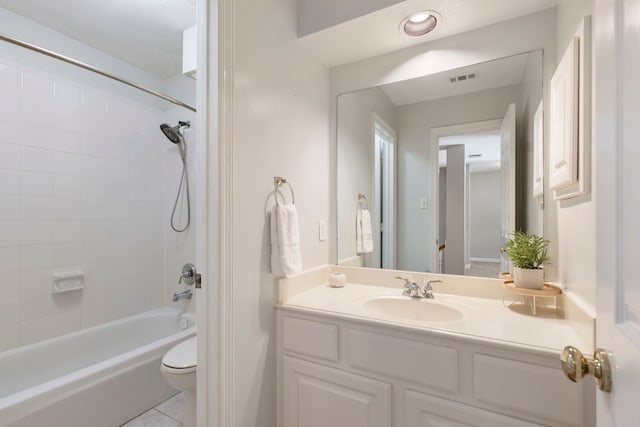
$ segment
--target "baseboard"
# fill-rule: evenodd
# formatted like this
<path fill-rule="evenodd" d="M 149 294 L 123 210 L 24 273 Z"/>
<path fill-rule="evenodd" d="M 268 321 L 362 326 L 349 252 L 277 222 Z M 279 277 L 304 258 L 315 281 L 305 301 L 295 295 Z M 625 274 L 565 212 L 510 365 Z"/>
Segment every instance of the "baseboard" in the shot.
<path fill-rule="evenodd" d="M 472 257 L 469 259 L 473 262 L 478 262 L 495 263 L 499 263 L 501 262 L 500 259 L 494 258 L 486 258 Z"/>

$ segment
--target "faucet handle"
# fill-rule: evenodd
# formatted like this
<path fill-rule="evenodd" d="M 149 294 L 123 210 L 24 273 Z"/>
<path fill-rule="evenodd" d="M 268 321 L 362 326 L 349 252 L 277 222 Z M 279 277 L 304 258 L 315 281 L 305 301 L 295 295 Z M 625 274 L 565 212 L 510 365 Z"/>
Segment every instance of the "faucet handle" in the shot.
<path fill-rule="evenodd" d="M 430 299 L 434 299 L 433 289 L 431 284 L 434 283 L 442 283 L 442 280 L 425 280 L 424 288 L 423 288 L 422 292 L 422 296 L 425 298 Z"/>
<path fill-rule="evenodd" d="M 411 283 L 411 280 L 405 277 L 397 276 L 395 276 L 395 279 L 402 280 L 404 281 L 404 285 L 405 287 L 409 287 Z"/>
<path fill-rule="evenodd" d="M 404 282 L 402 295 L 405 296 L 411 296 L 411 295 L 413 291 L 412 287 L 412 283 L 410 279 L 403 277 L 397 276 L 394 278 L 405 281 Z"/>
<path fill-rule="evenodd" d="M 425 280 L 424 290 L 431 290 L 433 289 L 431 284 L 434 283 L 443 283 L 443 281 L 441 280 Z"/>
<path fill-rule="evenodd" d="M 195 267 L 192 263 L 188 263 L 183 266 L 181 273 L 179 277 L 178 284 L 182 284 L 183 282 L 187 285 L 192 285 L 196 283 L 199 278 Z"/>
<path fill-rule="evenodd" d="M 423 298 L 434 299 L 433 292 L 433 287 L 430 285 L 433 283 L 442 283 L 442 280 L 429 280 L 425 279 L 424 282 L 424 287 L 422 290 L 422 296 Z"/>

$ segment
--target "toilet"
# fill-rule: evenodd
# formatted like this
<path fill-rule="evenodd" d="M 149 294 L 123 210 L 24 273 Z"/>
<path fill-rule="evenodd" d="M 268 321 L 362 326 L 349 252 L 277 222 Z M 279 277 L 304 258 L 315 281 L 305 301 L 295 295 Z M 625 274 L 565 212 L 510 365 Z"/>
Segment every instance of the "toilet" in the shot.
<path fill-rule="evenodd" d="M 178 344 L 166 353 L 162 359 L 161 370 L 166 381 L 173 387 L 184 392 L 184 410 L 183 427 L 196 427 L 196 402 L 197 342 L 195 336 Z"/>

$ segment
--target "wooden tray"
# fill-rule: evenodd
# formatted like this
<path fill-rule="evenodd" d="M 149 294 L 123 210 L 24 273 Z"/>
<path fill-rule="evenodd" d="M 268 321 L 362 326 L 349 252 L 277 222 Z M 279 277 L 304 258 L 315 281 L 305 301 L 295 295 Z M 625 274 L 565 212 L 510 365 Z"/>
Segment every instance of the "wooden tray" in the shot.
<path fill-rule="evenodd" d="M 553 285 L 548 283 L 544 283 L 543 288 L 539 290 L 533 289 L 523 288 L 519 288 L 515 287 L 513 280 L 506 280 L 503 285 L 503 289 L 515 294 L 528 296 L 547 297 L 552 297 L 560 295 L 562 293 L 561 289 Z"/>
<path fill-rule="evenodd" d="M 508 280 L 512 280 L 512 276 L 511 276 L 510 272 L 501 272 L 498 274 L 498 278 L 501 279 Z"/>

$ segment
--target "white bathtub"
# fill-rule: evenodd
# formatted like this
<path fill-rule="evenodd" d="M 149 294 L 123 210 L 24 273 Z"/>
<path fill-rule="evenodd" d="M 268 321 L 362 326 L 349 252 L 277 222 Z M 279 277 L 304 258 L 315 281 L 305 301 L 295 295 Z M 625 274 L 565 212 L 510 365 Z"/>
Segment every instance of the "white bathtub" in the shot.
<path fill-rule="evenodd" d="M 0 426 L 31 427 L 115 427 L 170 397 L 175 392 L 163 379 L 160 369 L 161 357 L 175 344 L 195 334 L 195 318 L 193 314 L 183 313 L 171 308 L 161 308 L 31 345 L 0 353 Z M 183 330 L 184 322 L 186 318 L 189 326 Z"/>

